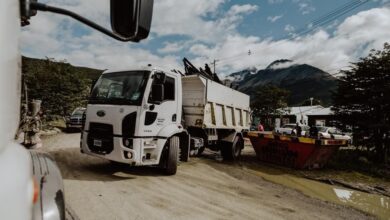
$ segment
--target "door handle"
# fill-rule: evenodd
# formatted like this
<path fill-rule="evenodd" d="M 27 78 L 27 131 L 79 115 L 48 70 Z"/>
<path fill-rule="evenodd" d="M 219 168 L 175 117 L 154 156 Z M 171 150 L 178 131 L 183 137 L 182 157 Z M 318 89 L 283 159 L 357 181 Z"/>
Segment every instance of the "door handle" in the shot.
<path fill-rule="evenodd" d="M 177 116 L 178 115 L 174 114 L 172 116 L 172 122 L 176 122 L 177 118 Z"/>

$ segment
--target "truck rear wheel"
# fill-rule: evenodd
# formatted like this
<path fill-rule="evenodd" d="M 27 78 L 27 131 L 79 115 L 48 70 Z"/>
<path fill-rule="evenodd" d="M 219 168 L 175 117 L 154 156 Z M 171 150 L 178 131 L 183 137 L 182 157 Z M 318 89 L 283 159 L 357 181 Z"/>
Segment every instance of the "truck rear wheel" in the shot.
<path fill-rule="evenodd" d="M 228 146 L 220 146 L 222 156 L 225 161 L 233 161 L 238 160 L 241 154 L 241 150 L 242 150 L 244 145 L 244 141 L 243 138 L 238 135 L 234 138 L 234 139 L 233 143 L 223 142 Z"/>
<path fill-rule="evenodd" d="M 169 143 L 166 160 L 165 163 L 164 172 L 168 175 L 172 175 L 176 174 L 177 170 L 179 153 L 180 141 L 179 137 L 175 136 L 174 136 L 169 139 Z"/>

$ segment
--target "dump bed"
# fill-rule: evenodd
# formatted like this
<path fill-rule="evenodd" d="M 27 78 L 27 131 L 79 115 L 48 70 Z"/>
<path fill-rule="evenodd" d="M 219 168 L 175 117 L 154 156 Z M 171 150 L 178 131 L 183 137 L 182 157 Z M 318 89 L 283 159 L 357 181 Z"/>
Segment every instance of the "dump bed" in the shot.
<path fill-rule="evenodd" d="M 249 113 L 250 109 L 250 100 L 249 96 L 236 90 L 230 88 L 199 75 L 188 76 L 182 77 L 182 86 L 184 117 L 186 126 L 190 127 L 194 127 L 226 129 L 237 129 L 235 130 L 249 129 L 250 125 L 250 117 Z"/>

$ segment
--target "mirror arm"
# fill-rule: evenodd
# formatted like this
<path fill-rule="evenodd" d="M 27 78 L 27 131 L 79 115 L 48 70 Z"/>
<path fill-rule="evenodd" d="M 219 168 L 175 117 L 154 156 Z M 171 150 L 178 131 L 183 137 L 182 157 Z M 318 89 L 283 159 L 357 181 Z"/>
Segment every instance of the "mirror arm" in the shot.
<path fill-rule="evenodd" d="M 69 16 L 91 27 L 117 40 L 123 41 L 125 42 L 130 41 L 134 41 L 138 42 L 138 41 L 131 37 L 123 37 L 99 25 L 94 22 L 83 17 L 71 11 L 64 9 L 55 7 L 40 3 L 36 2 L 31 2 L 30 4 L 30 8 L 36 10 L 43 11 L 47 11 L 59 14 L 61 14 Z"/>

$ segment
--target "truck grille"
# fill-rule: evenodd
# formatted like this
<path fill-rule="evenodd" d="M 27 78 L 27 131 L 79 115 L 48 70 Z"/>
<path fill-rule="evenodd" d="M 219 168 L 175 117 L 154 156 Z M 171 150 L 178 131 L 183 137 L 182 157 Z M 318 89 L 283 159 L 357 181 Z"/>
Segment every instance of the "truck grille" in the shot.
<path fill-rule="evenodd" d="M 81 117 L 80 119 L 78 118 L 73 118 L 75 119 L 70 119 L 70 122 L 76 124 L 81 124 Z"/>
<path fill-rule="evenodd" d="M 89 129 L 89 133 L 87 139 L 88 148 L 93 152 L 99 154 L 108 154 L 112 152 L 113 150 L 113 126 L 109 124 L 97 123 L 90 123 Z"/>

